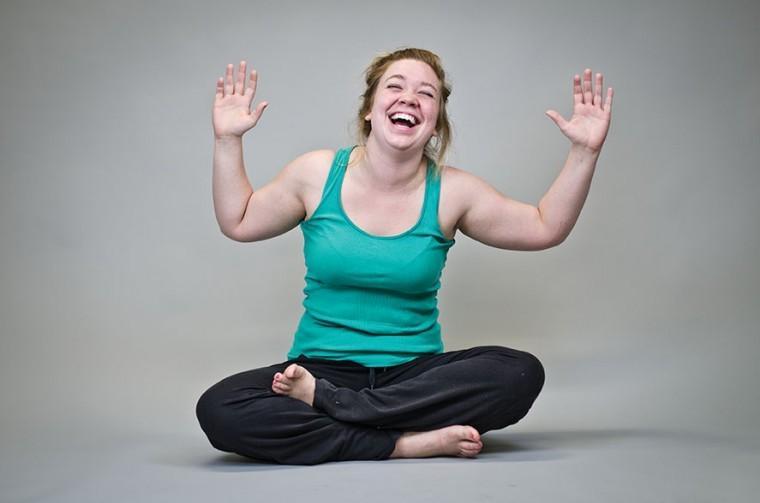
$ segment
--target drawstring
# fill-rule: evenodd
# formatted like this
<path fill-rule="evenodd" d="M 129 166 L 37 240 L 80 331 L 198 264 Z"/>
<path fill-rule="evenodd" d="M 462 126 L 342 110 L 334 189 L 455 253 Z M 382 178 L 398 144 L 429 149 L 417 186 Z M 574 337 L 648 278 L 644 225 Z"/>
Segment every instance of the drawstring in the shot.
<path fill-rule="evenodd" d="M 372 367 L 369 367 L 369 379 L 370 389 L 374 389 L 376 372 L 376 368 Z M 385 372 L 387 369 L 387 367 L 383 367 L 381 372 Z"/>

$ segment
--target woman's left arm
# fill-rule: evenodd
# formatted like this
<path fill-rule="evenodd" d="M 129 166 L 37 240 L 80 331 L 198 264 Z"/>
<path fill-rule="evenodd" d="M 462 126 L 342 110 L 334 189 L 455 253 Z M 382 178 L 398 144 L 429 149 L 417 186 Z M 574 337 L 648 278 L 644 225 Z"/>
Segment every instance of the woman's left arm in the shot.
<path fill-rule="evenodd" d="M 461 215 L 457 222 L 457 228 L 466 235 L 485 244 L 502 249 L 519 250 L 541 250 L 558 245 L 567 237 L 575 224 L 588 193 L 594 169 L 609 127 L 613 92 L 612 88 L 608 89 L 606 103 L 602 103 L 601 92 L 603 79 L 601 74 L 597 74 L 596 87 L 592 94 L 591 70 L 587 69 L 584 74 L 583 86 L 578 75 L 574 77 L 573 93 L 574 105 L 572 117 L 568 122 L 555 111 L 548 109 L 547 114 L 571 141 L 572 145 L 563 169 L 539 203 L 538 207 L 517 201 L 505 196 L 484 181 L 465 171 L 454 169 L 447 170 L 463 202 Z"/>
<path fill-rule="evenodd" d="M 607 88 L 606 101 L 602 102 L 603 77 L 601 73 L 596 74 L 596 83 L 592 92 L 591 77 L 593 72 L 586 68 L 582 82 L 578 75 L 574 75 L 573 92 L 574 107 L 572 118 L 568 121 L 553 109 L 546 112 L 572 144 L 564 166 L 557 178 L 540 201 L 538 207 L 544 225 L 552 236 L 555 244 L 562 242 L 569 234 L 576 222 L 586 199 L 595 167 L 610 125 L 613 93 L 613 88 Z"/>

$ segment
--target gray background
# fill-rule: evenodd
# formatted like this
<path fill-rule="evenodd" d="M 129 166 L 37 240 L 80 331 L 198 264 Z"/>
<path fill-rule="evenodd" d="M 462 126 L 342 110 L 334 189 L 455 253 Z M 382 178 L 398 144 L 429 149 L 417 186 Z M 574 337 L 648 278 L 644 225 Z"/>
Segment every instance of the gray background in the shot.
<path fill-rule="evenodd" d="M 760 489 L 753 475 L 759 466 L 760 244 L 760 141 L 760 9 L 754 1 L 703 2 L 544 1 L 526 2 L 101 2 L 3 1 L 0 8 L 0 378 L 0 499 L 7 501 L 186 500 L 225 493 L 229 501 L 252 494 L 281 498 L 283 486 L 316 499 L 329 496 L 332 471 L 364 501 L 408 494 L 406 499 L 491 499 L 504 493 L 546 500 L 615 501 L 738 500 Z M 271 102 L 258 126 L 244 137 L 246 167 L 254 189 L 268 182 L 294 157 L 308 150 L 348 146 L 365 67 L 376 54 L 405 45 L 427 48 L 441 55 L 453 87 L 450 106 L 455 142 L 448 163 L 479 175 L 509 197 L 536 204 L 559 172 L 570 144 L 543 111 L 553 108 L 570 118 L 572 76 L 588 66 L 615 89 L 612 124 L 582 216 L 565 244 L 539 253 L 492 249 L 458 233 L 443 275 L 438 306 L 446 350 L 496 343 L 533 352 L 544 362 L 548 378 L 542 395 L 522 423 L 485 437 L 486 448 L 478 460 L 444 459 L 332 464 L 309 468 L 255 464 L 212 450 L 194 419 L 194 403 L 205 388 L 231 373 L 284 361 L 301 309 L 304 270 L 300 229 L 264 242 L 244 244 L 225 239 L 215 223 L 211 194 L 213 86 L 227 64 L 245 59 L 261 73 L 257 99 Z"/>

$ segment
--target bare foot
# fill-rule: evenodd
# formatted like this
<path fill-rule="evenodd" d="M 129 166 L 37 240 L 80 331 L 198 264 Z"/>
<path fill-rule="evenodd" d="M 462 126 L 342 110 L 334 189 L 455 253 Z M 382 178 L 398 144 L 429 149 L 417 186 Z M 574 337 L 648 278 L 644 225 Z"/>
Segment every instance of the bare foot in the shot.
<path fill-rule="evenodd" d="M 416 458 L 438 456 L 448 456 L 475 457 L 480 451 L 483 445 L 478 431 L 471 426 L 453 425 L 435 430 L 423 432 L 406 432 L 397 440 L 395 448 L 390 458 Z"/>
<path fill-rule="evenodd" d="M 303 367 L 295 363 L 288 366 L 283 373 L 274 373 L 273 379 L 272 390 L 276 393 L 292 397 L 313 406 L 314 393 L 315 387 L 315 379 L 311 373 Z"/>

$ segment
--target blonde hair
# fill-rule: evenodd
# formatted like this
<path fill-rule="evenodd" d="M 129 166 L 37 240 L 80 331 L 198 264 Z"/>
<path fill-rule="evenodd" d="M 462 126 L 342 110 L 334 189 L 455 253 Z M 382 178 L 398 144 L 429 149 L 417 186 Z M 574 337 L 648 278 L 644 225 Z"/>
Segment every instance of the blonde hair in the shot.
<path fill-rule="evenodd" d="M 440 174 L 441 166 L 452 140 L 452 127 L 447 113 L 446 104 L 451 91 L 451 86 L 445 79 L 445 73 L 440 58 L 434 53 L 424 49 L 405 47 L 390 53 L 385 53 L 375 57 L 364 73 L 365 77 L 366 88 L 361 97 L 361 104 L 356 118 L 357 134 L 356 140 L 358 145 L 365 146 L 371 130 L 371 123 L 364 119 L 371 110 L 375 93 L 381 77 L 392 63 L 399 60 L 408 59 L 420 61 L 427 64 L 437 76 L 441 84 L 439 96 L 439 112 L 436 124 L 436 135 L 432 136 L 425 146 L 423 155 L 428 159 L 434 161 L 436 166 L 436 175 Z"/>

